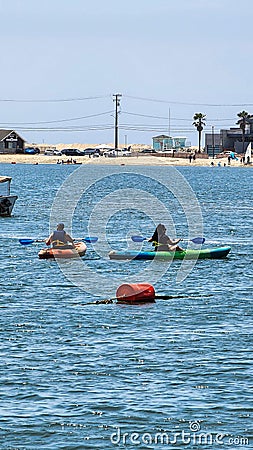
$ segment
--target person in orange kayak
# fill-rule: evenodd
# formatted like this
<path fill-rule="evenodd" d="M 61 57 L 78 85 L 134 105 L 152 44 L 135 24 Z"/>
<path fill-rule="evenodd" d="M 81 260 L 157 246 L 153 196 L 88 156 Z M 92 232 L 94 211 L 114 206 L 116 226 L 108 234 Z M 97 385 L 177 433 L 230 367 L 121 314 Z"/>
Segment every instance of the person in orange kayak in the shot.
<path fill-rule="evenodd" d="M 153 243 L 151 244 L 155 247 L 155 251 L 172 251 L 170 252 L 177 251 L 183 251 L 183 249 L 177 245 L 181 240 L 182 239 L 171 240 L 166 234 L 166 228 L 163 224 L 159 224 L 156 229 L 153 235 L 148 241 Z"/>
<path fill-rule="evenodd" d="M 57 226 L 57 230 L 56 230 L 52 233 L 51 234 L 46 241 L 46 245 L 50 245 L 51 244 L 53 248 L 58 248 L 63 249 L 70 248 L 74 248 L 74 241 L 70 235 L 64 230 L 64 224 L 60 222 Z"/>

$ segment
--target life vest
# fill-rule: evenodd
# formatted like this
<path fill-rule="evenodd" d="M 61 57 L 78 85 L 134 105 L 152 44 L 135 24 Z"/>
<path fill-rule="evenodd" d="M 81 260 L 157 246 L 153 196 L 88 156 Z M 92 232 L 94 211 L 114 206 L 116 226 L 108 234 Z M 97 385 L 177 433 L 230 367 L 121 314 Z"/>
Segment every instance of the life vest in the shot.
<path fill-rule="evenodd" d="M 55 230 L 53 233 L 51 240 L 52 246 L 55 248 L 59 247 L 59 248 L 66 245 L 67 244 L 66 233 L 64 230 Z"/>

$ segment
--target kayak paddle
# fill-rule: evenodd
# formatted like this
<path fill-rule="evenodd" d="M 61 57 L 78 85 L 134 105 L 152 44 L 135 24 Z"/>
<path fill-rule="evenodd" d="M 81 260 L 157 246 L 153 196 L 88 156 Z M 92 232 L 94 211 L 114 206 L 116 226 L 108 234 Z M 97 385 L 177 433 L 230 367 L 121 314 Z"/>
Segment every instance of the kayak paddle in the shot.
<path fill-rule="evenodd" d="M 74 241 L 82 241 L 82 240 L 86 242 L 87 243 L 94 243 L 98 241 L 98 237 L 87 237 L 83 238 L 73 238 Z"/>
<path fill-rule="evenodd" d="M 205 238 L 197 237 L 189 240 L 182 239 L 182 241 L 190 241 L 196 244 L 203 244 L 205 242 Z M 148 239 L 145 237 L 134 235 L 136 236 L 132 236 L 131 239 L 135 242 L 142 242 Z"/>
<path fill-rule="evenodd" d="M 85 237 L 83 240 L 88 243 L 94 243 L 98 241 L 98 237 Z"/>
<path fill-rule="evenodd" d="M 19 239 L 20 244 L 23 245 L 28 245 L 32 244 L 36 242 L 45 242 L 45 240 L 43 239 Z M 75 239 L 73 240 L 80 241 L 82 240 L 88 243 L 93 243 L 97 242 L 98 238 L 99 237 L 86 237 L 84 238 Z"/>
<path fill-rule="evenodd" d="M 114 303 L 116 304 L 118 303 L 114 301 L 116 300 L 120 300 L 116 297 L 112 297 L 114 298 L 99 300 L 97 300 L 93 302 L 88 302 L 84 304 L 81 304 L 81 306 L 91 305 L 105 304 L 110 304 Z M 159 299 L 168 300 L 178 298 L 190 298 L 190 296 L 188 295 L 155 295 L 154 299 Z"/>
<path fill-rule="evenodd" d="M 19 239 L 20 244 L 24 245 L 28 245 L 33 243 L 36 242 L 45 242 L 45 240 L 39 239 L 35 240 L 31 239 Z"/>

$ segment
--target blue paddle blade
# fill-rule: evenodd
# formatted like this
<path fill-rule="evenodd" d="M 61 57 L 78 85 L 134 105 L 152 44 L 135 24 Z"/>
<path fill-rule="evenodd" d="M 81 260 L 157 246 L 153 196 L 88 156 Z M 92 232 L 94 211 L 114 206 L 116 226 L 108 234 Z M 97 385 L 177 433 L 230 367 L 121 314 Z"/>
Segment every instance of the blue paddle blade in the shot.
<path fill-rule="evenodd" d="M 98 237 L 86 237 L 85 236 L 84 241 L 90 243 L 94 243 L 98 241 Z"/>
<path fill-rule="evenodd" d="M 35 241 L 31 239 L 19 239 L 20 244 L 24 245 L 28 245 L 33 243 Z"/>
<path fill-rule="evenodd" d="M 193 238 L 191 241 L 196 244 L 203 244 L 205 242 L 205 238 L 204 238 L 196 237 L 198 238 Z"/>
<path fill-rule="evenodd" d="M 131 239 L 135 242 L 144 242 L 142 241 L 146 240 L 146 238 L 141 236 L 132 236 Z"/>

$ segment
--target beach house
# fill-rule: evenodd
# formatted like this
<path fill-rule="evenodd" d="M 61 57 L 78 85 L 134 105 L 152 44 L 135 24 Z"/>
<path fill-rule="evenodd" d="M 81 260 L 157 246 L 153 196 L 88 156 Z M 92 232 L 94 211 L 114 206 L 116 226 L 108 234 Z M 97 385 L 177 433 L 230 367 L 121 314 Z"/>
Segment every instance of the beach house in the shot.
<path fill-rule="evenodd" d="M 173 137 L 166 135 L 160 135 L 152 138 L 153 144 L 153 148 L 157 151 L 163 151 L 175 149 L 174 150 L 184 149 L 186 146 L 186 137 L 180 137 L 182 136 L 177 137 Z"/>
<path fill-rule="evenodd" d="M 232 151 L 241 154 L 245 153 L 247 147 L 250 142 L 253 142 L 253 118 L 247 118 L 247 122 L 245 127 L 244 142 L 243 141 L 243 133 L 241 127 L 232 127 L 228 129 L 220 129 L 220 131 L 216 133 L 205 133 L 205 150 L 209 156 L 215 155 L 223 151 Z"/>
<path fill-rule="evenodd" d="M 9 154 L 24 153 L 24 147 L 25 141 L 16 131 L 12 130 L 10 130 L 0 129 L 0 153 L 3 154 Z"/>

